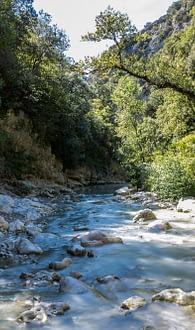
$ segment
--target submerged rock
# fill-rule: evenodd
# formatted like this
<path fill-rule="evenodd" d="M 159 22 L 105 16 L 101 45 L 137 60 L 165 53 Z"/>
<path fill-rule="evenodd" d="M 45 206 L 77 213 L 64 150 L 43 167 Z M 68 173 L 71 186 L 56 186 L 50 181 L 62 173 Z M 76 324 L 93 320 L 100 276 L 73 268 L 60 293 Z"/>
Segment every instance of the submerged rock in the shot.
<path fill-rule="evenodd" d="M 69 293 L 74 293 L 78 294 L 79 293 L 83 293 L 87 292 L 92 289 L 91 288 L 87 286 L 84 282 L 80 281 L 80 280 L 73 277 L 69 276 L 64 277 L 62 276 L 59 283 L 59 292 L 62 293 L 68 292 Z"/>
<path fill-rule="evenodd" d="M 119 277 L 114 275 L 105 275 L 107 276 L 97 277 L 96 280 L 97 282 L 103 284 L 104 284 L 117 280 L 119 280 Z"/>
<path fill-rule="evenodd" d="M 143 209 L 145 210 L 140 210 L 135 216 L 133 219 L 133 220 L 135 223 L 145 221 L 155 220 L 157 219 L 155 214 L 154 213 L 151 209 Z"/>
<path fill-rule="evenodd" d="M 152 297 L 152 301 L 164 301 L 171 302 L 184 306 L 195 305 L 195 291 L 187 292 L 186 292 L 179 288 L 173 288 L 171 289 L 167 289 L 160 292 Z"/>
<path fill-rule="evenodd" d="M 75 246 L 71 246 L 67 248 L 67 253 L 68 253 L 73 256 L 85 256 L 86 254 L 86 249 L 83 247 L 79 245 L 73 245 Z"/>
<path fill-rule="evenodd" d="M 49 264 L 49 268 L 55 270 L 61 270 L 68 267 L 68 266 L 72 264 L 73 260 L 70 258 L 65 258 L 61 261 L 57 262 L 53 262 Z"/>
<path fill-rule="evenodd" d="M 119 237 L 114 236 L 110 236 L 98 230 L 95 230 L 81 237 L 81 245 L 85 247 L 90 246 L 90 247 L 95 246 L 100 246 L 105 244 L 114 243 L 123 243 L 122 239 Z"/>
<path fill-rule="evenodd" d="M 132 296 L 122 302 L 121 306 L 120 306 L 121 308 L 129 311 L 133 311 L 143 306 L 147 303 L 145 299 L 141 297 L 137 296 Z"/>

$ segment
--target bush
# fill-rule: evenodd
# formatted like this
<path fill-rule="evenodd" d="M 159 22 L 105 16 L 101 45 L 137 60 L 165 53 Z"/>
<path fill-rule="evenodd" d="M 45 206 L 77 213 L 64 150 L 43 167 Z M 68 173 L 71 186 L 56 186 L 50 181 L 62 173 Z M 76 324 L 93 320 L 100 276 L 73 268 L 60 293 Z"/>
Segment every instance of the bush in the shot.
<path fill-rule="evenodd" d="M 148 183 L 151 190 L 157 193 L 160 198 L 173 201 L 178 199 L 183 196 L 192 195 L 194 194 L 194 190 L 195 186 L 194 184 L 193 177 L 191 176 L 183 165 L 178 157 L 172 154 L 167 154 L 163 157 L 158 157 L 155 162 L 153 162 L 150 168 L 149 173 Z"/>

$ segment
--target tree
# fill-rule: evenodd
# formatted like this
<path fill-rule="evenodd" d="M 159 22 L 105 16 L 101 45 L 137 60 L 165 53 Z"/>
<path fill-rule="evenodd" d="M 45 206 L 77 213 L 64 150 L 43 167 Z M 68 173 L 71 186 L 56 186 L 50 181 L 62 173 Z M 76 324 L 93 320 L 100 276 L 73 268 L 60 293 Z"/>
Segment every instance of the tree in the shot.
<path fill-rule="evenodd" d="M 94 41 L 96 42 L 107 39 L 112 40 L 114 44 L 109 50 L 103 52 L 101 56 L 97 58 L 94 57 L 87 60 L 90 66 L 99 72 L 103 72 L 108 71 L 108 75 L 116 69 L 135 77 L 144 80 L 150 84 L 155 85 L 160 88 L 171 88 L 174 90 L 186 95 L 191 98 L 194 98 L 195 94 L 193 86 L 189 86 L 169 77 L 161 75 L 161 79 L 156 79 L 156 76 L 150 73 L 151 69 L 148 69 L 143 57 L 140 56 L 140 52 L 132 52 L 129 55 L 126 48 L 130 44 L 132 49 L 133 49 L 137 42 L 144 41 L 149 37 L 144 33 L 136 33 L 136 28 L 131 23 L 127 15 L 122 14 L 110 7 L 104 11 L 100 13 L 100 15 L 96 17 L 96 31 L 93 33 L 89 33 L 81 39 L 83 40 Z M 160 74 L 163 74 L 162 70 Z"/>
<path fill-rule="evenodd" d="M 141 94 L 141 89 L 135 79 L 125 76 L 120 79 L 118 85 L 113 93 L 113 102 L 117 105 L 118 109 L 116 116 L 117 126 L 118 124 L 117 131 L 118 135 L 121 139 L 121 147 L 125 149 L 125 153 L 128 157 L 130 156 L 134 161 L 141 162 L 145 162 L 145 154 L 143 145 L 142 145 L 140 137 L 141 137 L 140 126 L 143 122 L 145 110 L 145 102 L 140 98 Z M 129 148 L 129 153 L 126 152 Z"/>

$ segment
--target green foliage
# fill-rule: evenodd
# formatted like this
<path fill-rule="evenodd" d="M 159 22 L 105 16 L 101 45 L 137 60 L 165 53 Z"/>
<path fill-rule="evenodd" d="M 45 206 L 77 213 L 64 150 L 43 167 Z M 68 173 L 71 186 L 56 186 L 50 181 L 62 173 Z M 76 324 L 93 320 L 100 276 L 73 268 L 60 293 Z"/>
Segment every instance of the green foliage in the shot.
<path fill-rule="evenodd" d="M 127 14 L 121 14 L 121 12 L 117 11 L 116 11 L 110 6 L 108 6 L 108 7 L 105 11 L 100 13 L 96 18 L 95 21 L 96 29 L 95 33 L 89 33 L 81 38 L 84 41 L 93 41 L 97 42 L 102 40 L 106 40 L 108 39 L 113 41 L 116 43 L 118 43 L 125 40 L 131 36 L 136 32 L 136 29 L 134 25 L 132 25 L 130 20 Z"/>
<path fill-rule="evenodd" d="M 163 199 L 173 200 L 177 200 L 181 197 L 190 195 L 194 193 L 194 189 L 195 187 L 193 183 L 192 178 L 189 174 L 186 168 L 180 163 L 178 158 L 172 154 L 166 154 L 162 157 L 157 157 L 150 167 L 149 172 L 149 177 L 147 182 L 150 189 L 155 192 Z"/>

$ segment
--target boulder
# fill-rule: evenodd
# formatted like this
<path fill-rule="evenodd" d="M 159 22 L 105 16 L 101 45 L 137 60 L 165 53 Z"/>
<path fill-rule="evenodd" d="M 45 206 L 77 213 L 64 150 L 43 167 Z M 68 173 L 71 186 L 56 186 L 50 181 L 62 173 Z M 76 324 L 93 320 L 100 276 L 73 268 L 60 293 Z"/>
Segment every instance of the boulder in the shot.
<path fill-rule="evenodd" d="M 180 212 L 191 212 L 195 213 L 195 198 L 189 197 L 185 197 L 187 198 L 181 198 L 178 203 L 177 206 L 177 211 Z"/>
<path fill-rule="evenodd" d="M 149 223 L 147 227 L 150 232 L 166 231 L 171 229 L 173 228 L 169 222 L 167 221 L 159 220 L 155 220 L 157 221 L 154 221 L 150 223 Z"/>
<path fill-rule="evenodd" d="M 7 231 L 9 227 L 9 223 L 1 216 L 0 217 L 0 231 L 3 231 L 1 232 L 6 231 Z"/>
<path fill-rule="evenodd" d="M 195 305 L 195 291 L 187 292 L 186 292 L 179 288 L 173 288 L 171 289 L 166 289 L 160 292 L 152 297 L 152 301 L 162 301 L 171 302 L 184 306 Z"/>
<path fill-rule="evenodd" d="M 121 306 L 120 306 L 121 308 L 129 311 L 133 311 L 145 305 L 146 304 L 146 300 L 144 298 L 137 296 L 132 296 L 122 302 Z"/>
<path fill-rule="evenodd" d="M 148 221 L 155 220 L 157 219 L 155 214 L 154 213 L 151 209 L 143 209 L 145 210 L 140 210 L 135 216 L 133 219 L 133 220 L 135 223 L 139 222 L 143 222 Z"/>
<path fill-rule="evenodd" d="M 18 242 L 17 247 L 19 254 L 41 254 L 43 252 L 41 248 L 38 246 L 32 243 L 32 242 L 25 238 L 20 238 Z"/>

